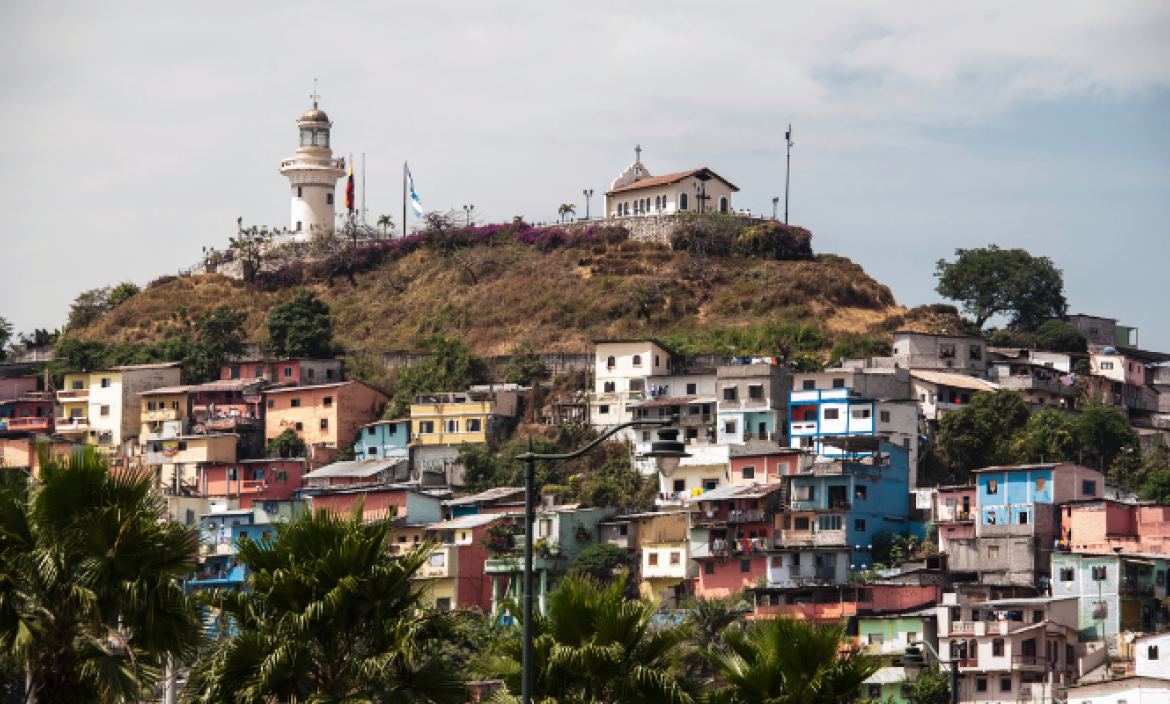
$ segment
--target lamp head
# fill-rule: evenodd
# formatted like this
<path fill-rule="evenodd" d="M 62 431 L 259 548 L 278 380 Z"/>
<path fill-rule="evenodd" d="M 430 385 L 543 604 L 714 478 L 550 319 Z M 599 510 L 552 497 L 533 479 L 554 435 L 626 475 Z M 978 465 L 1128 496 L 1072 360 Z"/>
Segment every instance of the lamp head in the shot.
<path fill-rule="evenodd" d="M 651 451 L 643 455 L 655 459 L 659 473 L 665 477 L 670 477 L 676 472 L 682 458 L 692 456 L 686 452 L 685 444 L 677 440 L 679 431 L 675 429 L 667 429 L 658 431 L 658 440 L 651 444 Z"/>
<path fill-rule="evenodd" d="M 921 671 L 926 665 L 921 649 L 913 645 L 908 645 L 901 659 L 901 664 L 905 671 L 907 680 L 912 683 L 916 680 Z"/>

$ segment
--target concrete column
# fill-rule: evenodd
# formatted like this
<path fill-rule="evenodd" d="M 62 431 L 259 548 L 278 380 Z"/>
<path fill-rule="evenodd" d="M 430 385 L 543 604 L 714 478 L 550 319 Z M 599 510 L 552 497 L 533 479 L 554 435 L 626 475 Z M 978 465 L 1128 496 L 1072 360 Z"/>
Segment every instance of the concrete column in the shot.
<path fill-rule="evenodd" d="M 540 575 L 539 604 L 540 612 L 543 616 L 545 612 L 545 602 L 547 591 L 547 570 L 541 570 Z"/>
<path fill-rule="evenodd" d="M 492 614 L 496 614 L 498 607 L 498 575 L 493 574 L 491 578 L 491 610 Z"/>

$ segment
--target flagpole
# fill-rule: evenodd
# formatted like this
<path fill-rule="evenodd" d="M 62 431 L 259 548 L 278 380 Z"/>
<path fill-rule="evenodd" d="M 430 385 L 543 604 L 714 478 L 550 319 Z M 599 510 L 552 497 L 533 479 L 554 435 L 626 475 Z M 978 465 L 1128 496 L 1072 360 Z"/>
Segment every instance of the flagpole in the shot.
<path fill-rule="evenodd" d="M 406 161 L 404 161 L 403 182 L 403 218 L 402 223 L 403 231 L 402 236 L 405 237 L 407 233 L 407 179 L 408 165 Z"/>

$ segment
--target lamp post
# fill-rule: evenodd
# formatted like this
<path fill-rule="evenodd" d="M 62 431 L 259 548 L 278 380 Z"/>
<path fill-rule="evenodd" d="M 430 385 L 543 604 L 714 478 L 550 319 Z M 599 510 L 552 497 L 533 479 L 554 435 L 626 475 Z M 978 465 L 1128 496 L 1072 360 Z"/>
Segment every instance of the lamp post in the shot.
<path fill-rule="evenodd" d="M 593 189 L 587 189 L 582 192 L 586 200 L 586 215 L 585 219 L 590 220 L 589 213 L 590 212 L 589 207 L 590 199 L 594 192 Z"/>
<path fill-rule="evenodd" d="M 522 668 L 522 704 L 531 704 L 532 675 L 533 619 L 532 590 L 533 562 L 534 488 L 535 460 L 561 460 L 565 462 L 578 458 L 588 453 L 622 429 L 635 426 L 667 426 L 674 422 L 669 419 L 627 421 L 618 425 L 577 451 L 566 454 L 539 454 L 532 452 L 531 437 L 528 442 L 528 451 L 515 457 L 525 463 L 525 536 L 523 582 L 523 645 Z M 656 459 L 660 471 L 668 477 L 677 469 L 681 458 L 690 456 L 685 450 L 685 444 L 677 441 L 677 430 L 660 431 L 660 441 L 652 443 L 650 452 L 644 455 Z"/>
<path fill-rule="evenodd" d="M 951 665 L 951 676 L 950 697 L 952 704 L 958 704 L 958 659 L 943 660 L 932 646 L 924 641 L 919 640 L 909 643 L 901 660 L 906 673 L 907 680 L 912 683 L 916 680 L 926 662 L 922 655 L 919 645 L 925 646 L 939 663 Z"/>
<path fill-rule="evenodd" d="M 467 226 L 470 227 L 472 221 L 472 217 L 475 206 L 473 205 L 464 205 L 463 207 L 465 214 L 466 218 Z"/>
<path fill-rule="evenodd" d="M 774 208 L 773 211 L 773 220 L 777 220 L 777 213 L 778 207 L 779 197 L 774 197 L 772 200 Z"/>
<path fill-rule="evenodd" d="M 785 203 L 785 224 L 789 224 L 789 190 L 790 178 L 791 148 L 795 145 L 791 138 L 792 134 L 791 124 L 790 123 L 785 135 L 787 149 L 786 172 Z"/>

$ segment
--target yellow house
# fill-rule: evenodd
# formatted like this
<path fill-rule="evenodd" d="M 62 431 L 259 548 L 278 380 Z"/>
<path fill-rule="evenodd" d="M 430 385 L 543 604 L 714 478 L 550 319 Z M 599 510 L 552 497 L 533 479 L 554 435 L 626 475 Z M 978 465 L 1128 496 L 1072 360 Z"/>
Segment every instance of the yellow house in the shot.
<path fill-rule="evenodd" d="M 237 459 L 238 436 L 234 434 L 222 434 L 220 435 L 183 435 L 171 438 L 149 441 L 145 448 L 145 461 L 147 465 L 161 467 L 158 477 L 162 485 L 177 491 L 183 486 L 192 487 L 198 483 L 197 470 L 199 465 L 210 463 L 234 463 Z"/>
<path fill-rule="evenodd" d="M 644 597 L 676 604 L 679 597 L 680 586 L 691 577 L 688 540 L 647 541 L 642 544 L 640 593 Z"/>
<path fill-rule="evenodd" d="M 410 446 L 437 445 L 485 444 L 496 435 L 497 425 L 494 401 L 486 395 L 459 392 L 457 393 L 421 394 L 416 399 L 416 403 L 411 406 L 411 429 Z"/>
<path fill-rule="evenodd" d="M 73 372 L 65 375 L 63 387 L 57 394 L 57 401 L 62 406 L 63 414 L 57 421 L 57 432 L 76 442 L 94 445 L 101 451 L 115 455 L 129 455 L 141 430 L 141 414 L 140 395 L 149 390 L 179 384 L 181 373 L 178 362 L 170 363 L 118 366 L 96 372 Z"/>
<path fill-rule="evenodd" d="M 141 395 L 140 428 L 140 443 L 144 445 L 150 440 L 160 440 L 166 438 L 173 438 L 184 434 L 187 428 L 189 414 L 188 409 L 188 386 L 166 387 L 146 392 Z"/>

